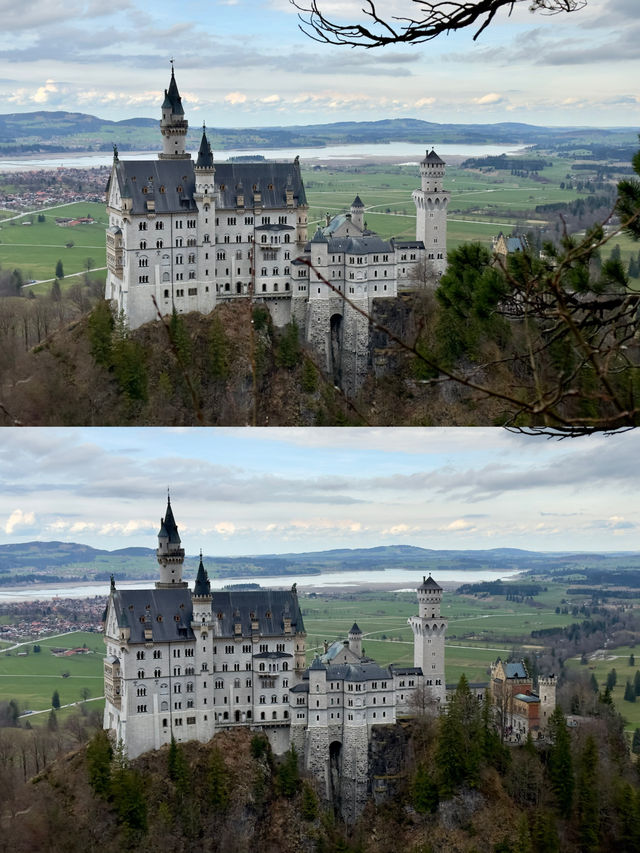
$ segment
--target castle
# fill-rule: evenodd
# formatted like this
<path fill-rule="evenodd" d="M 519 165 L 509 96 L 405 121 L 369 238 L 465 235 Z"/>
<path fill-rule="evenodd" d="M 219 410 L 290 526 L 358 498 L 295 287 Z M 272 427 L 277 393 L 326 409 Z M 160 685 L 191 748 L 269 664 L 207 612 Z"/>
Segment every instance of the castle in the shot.
<path fill-rule="evenodd" d="M 417 588 L 418 614 L 408 619 L 414 635 L 414 666 L 381 666 L 363 654 L 361 629 L 354 623 L 345 642 L 336 641 L 307 667 L 304 624 L 295 584 L 290 590 L 212 590 L 201 556 L 193 590 L 182 579 L 184 552 L 169 498 L 158 536 L 157 557 L 160 575 L 154 590 L 118 589 L 112 579 L 104 620 L 105 659 L 104 666 L 105 711 L 104 725 L 132 758 L 175 741 L 208 741 L 219 731 L 241 726 L 266 734 L 276 755 L 293 746 L 329 801 L 339 788 L 344 819 L 354 819 L 364 806 L 368 793 L 368 745 L 375 727 L 394 725 L 399 719 L 413 715 L 424 701 L 444 706 L 450 686 L 445 684 L 444 651 L 447 621 L 441 614 L 442 589 L 430 575 Z M 527 689 L 523 683 L 513 690 L 509 680 L 509 695 L 515 698 L 504 706 L 520 724 L 518 704 L 533 706 L 534 698 L 522 699 Z M 551 707 L 545 696 L 545 713 Z"/>
<path fill-rule="evenodd" d="M 446 216 L 450 194 L 443 187 L 445 164 L 432 149 L 420 164 L 421 187 L 413 192 L 416 214 L 416 240 L 385 240 L 366 228 L 364 204 L 357 195 L 348 212 L 319 225 L 308 241 L 308 206 L 298 158 L 291 162 L 215 162 L 204 127 L 195 164 L 185 149 L 188 125 L 172 66 L 169 88 L 165 90 L 160 129 L 164 148 L 155 161 L 121 161 L 116 148 L 107 190 L 107 275 L 105 295 L 132 329 L 173 311 L 209 313 L 221 302 L 251 299 L 268 307 L 276 327 L 295 321 L 326 371 L 358 387 L 367 372 L 368 320 L 357 309 L 370 313 L 374 299 L 396 297 L 418 264 L 425 263 L 434 274 L 441 274 L 446 266 Z"/>

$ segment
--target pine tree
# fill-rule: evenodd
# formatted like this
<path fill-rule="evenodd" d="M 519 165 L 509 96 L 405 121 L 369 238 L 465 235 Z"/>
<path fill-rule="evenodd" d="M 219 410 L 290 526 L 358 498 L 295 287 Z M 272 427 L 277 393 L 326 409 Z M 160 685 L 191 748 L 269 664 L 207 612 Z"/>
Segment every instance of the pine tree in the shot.
<path fill-rule="evenodd" d="M 185 795 L 189 789 L 189 772 L 187 763 L 182 749 L 172 736 L 168 754 L 168 776 L 175 786 L 176 792 L 181 796 Z"/>
<path fill-rule="evenodd" d="M 411 789 L 413 806 L 418 813 L 433 813 L 437 810 L 439 799 L 438 786 L 425 765 L 420 765 L 416 771 Z"/>
<path fill-rule="evenodd" d="M 207 777 L 208 787 L 208 798 L 214 810 L 218 812 L 224 812 L 228 806 L 230 797 L 228 772 L 221 752 L 218 746 L 214 746 L 211 750 L 209 761 Z"/>
<path fill-rule="evenodd" d="M 60 709 L 61 705 L 59 694 L 58 690 L 54 690 L 51 701 L 52 708 L 57 710 Z"/>
<path fill-rule="evenodd" d="M 459 786 L 463 784 L 474 785 L 477 781 L 481 759 L 482 741 L 482 727 L 481 714 L 477 701 L 471 692 L 465 675 L 463 674 L 447 708 L 447 712 L 440 719 L 440 729 L 436 754 L 436 762 L 440 791 L 444 795 L 450 795 Z"/>
<path fill-rule="evenodd" d="M 636 728 L 634 731 L 632 741 L 632 752 L 637 755 L 640 754 L 640 728 Z"/>
<path fill-rule="evenodd" d="M 64 278 L 64 274 L 63 263 L 61 259 L 59 259 L 56 264 L 55 271 L 55 278 L 60 279 Z"/>
<path fill-rule="evenodd" d="M 617 673 L 614 667 L 608 674 L 606 681 L 606 686 L 612 691 L 617 682 Z"/>
<path fill-rule="evenodd" d="M 49 715 L 47 723 L 47 727 L 50 732 L 54 732 L 58 730 L 58 722 L 56 713 L 54 709 L 52 708 Z"/>
<path fill-rule="evenodd" d="M 112 746 L 106 731 L 100 728 L 88 743 L 86 751 L 88 773 L 90 786 L 97 795 L 104 798 L 108 797 L 110 791 L 111 771 L 111 764 L 113 756 Z"/>
<path fill-rule="evenodd" d="M 599 846 L 599 799 L 597 787 L 598 755 L 594 737 L 589 734 L 582 752 L 577 782 L 577 803 L 579 832 L 581 849 L 582 853 L 597 853 Z"/>
<path fill-rule="evenodd" d="M 288 798 L 292 798 L 298 789 L 300 779 L 298 765 L 298 758 L 297 753 L 293 745 L 285 754 L 283 762 L 278 769 L 277 776 L 277 787 L 280 794 Z"/>
<path fill-rule="evenodd" d="M 599 685 L 594 673 L 592 673 L 590 679 L 590 686 L 592 690 L 595 694 L 599 692 Z"/>
<path fill-rule="evenodd" d="M 229 343 L 222 322 L 218 316 L 214 315 L 212 319 L 209 334 L 209 370 L 211 377 L 217 380 L 225 380 L 229 377 L 230 371 L 230 364 Z"/>
<path fill-rule="evenodd" d="M 558 705 L 549 719 L 549 731 L 552 743 L 548 756 L 548 772 L 551 788 L 556 798 L 559 811 L 563 816 L 568 817 L 571 811 L 574 788 L 574 778 L 571 751 L 570 736 L 566 726 L 566 720 L 561 709 Z"/>
<path fill-rule="evenodd" d="M 315 820 L 319 813 L 318 799 L 313 789 L 309 783 L 305 781 L 302 788 L 301 810 L 301 815 L 304 820 L 309 822 Z"/>
<path fill-rule="evenodd" d="M 634 690 L 636 694 L 636 696 L 640 696 L 640 670 L 637 670 L 634 677 Z"/>
<path fill-rule="evenodd" d="M 91 355 L 96 363 L 104 367 L 110 367 L 112 362 L 112 338 L 115 322 L 109 303 L 105 300 L 101 300 L 95 306 L 88 319 L 88 332 Z"/>
<path fill-rule="evenodd" d="M 629 680 L 627 680 L 624 693 L 624 701 L 635 702 L 636 700 L 636 695 L 635 690 L 633 686 Z"/>
<path fill-rule="evenodd" d="M 629 666 L 631 667 L 635 667 L 635 657 L 633 651 L 629 656 Z"/>

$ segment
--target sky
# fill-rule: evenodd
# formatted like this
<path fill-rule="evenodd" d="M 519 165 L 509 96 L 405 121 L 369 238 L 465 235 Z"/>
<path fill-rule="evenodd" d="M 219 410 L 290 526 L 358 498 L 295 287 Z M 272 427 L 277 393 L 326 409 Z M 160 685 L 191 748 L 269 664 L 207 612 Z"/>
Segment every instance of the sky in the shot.
<path fill-rule="evenodd" d="M 639 66 L 640 22 L 637 0 L 588 0 L 588 6 L 574 13 L 551 16 L 528 12 L 529 2 L 520 2 L 510 17 L 503 11 L 475 43 L 472 29 L 421 45 L 394 46 L 373 50 L 341 48 L 314 43 L 299 30 L 296 10 L 288 0 L 119 0 L 10 0 L 0 0 L 2 27 L 0 35 L 0 83 L 4 97 L 3 113 L 45 109 L 79 111 L 115 120 L 141 116 L 159 118 L 162 90 L 169 84 L 170 58 L 175 58 L 177 79 L 190 123 L 218 127 L 242 127 L 410 117 L 436 122 L 475 123 L 510 121 L 553 125 L 640 126 Z M 363 0 L 319 0 L 328 14 L 357 16 Z M 378 7 L 391 15 L 416 14 L 413 0 L 385 0 Z"/>
<path fill-rule="evenodd" d="M 400 544 L 437 549 L 478 549 L 510 547 L 548 551 L 640 551 L 640 431 L 557 440 L 514 434 L 501 429 L 341 428 L 218 428 L 214 429 L 114 428 L 28 428 L 2 430 L 0 453 L 0 542 L 23 542 L 36 539 L 78 542 L 110 550 L 131 546 L 156 547 L 160 518 L 164 514 L 168 487 L 185 551 L 193 556 L 201 548 L 209 556 L 281 553 Z"/>

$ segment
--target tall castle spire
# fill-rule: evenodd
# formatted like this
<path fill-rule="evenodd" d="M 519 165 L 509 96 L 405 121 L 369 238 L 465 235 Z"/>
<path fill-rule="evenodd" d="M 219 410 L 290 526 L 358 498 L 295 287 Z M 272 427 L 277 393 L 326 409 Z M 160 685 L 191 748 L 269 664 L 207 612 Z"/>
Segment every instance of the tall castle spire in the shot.
<path fill-rule="evenodd" d="M 167 507 L 164 519 L 161 519 L 158 541 L 157 558 L 160 568 L 160 580 L 156 582 L 156 589 L 187 587 L 187 583 L 182 581 L 182 571 L 185 553 L 181 546 L 181 542 L 170 502 L 170 495 L 167 499 Z"/>
<path fill-rule="evenodd" d="M 171 60 L 171 76 L 169 88 L 164 91 L 165 96 L 162 106 L 162 116 L 160 127 L 163 139 L 163 150 L 158 159 L 171 160 L 177 160 L 190 159 L 191 155 L 185 152 L 186 137 L 188 128 L 188 123 L 184 116 L 184 111 L 174 74 L 173 60 Z"/>

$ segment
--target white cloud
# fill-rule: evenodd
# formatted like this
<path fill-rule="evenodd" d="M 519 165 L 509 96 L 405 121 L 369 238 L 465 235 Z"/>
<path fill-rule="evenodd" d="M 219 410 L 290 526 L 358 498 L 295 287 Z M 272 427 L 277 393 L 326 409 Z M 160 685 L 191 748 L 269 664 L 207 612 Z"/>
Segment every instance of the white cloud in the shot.
<path fill-rule="evenodd" d="M 24 527 L 28 528 L 35 526 L 35 516 L 33 512 L 24 512 L 20 509 L 15 509 L 10 515 L 4 527 L 5 534 L 12 534 L 17 528 Z"/>
<path fill-rule="evenodd" d="M 247 99 L 247 95 L 241 92 L 231 92 L 224 96 L 224 101 L 230 104 L 235 105 L 242 104 L 246 103 Z"/>
<path fill-rule="evenodd" d="M 225 537 L 232 536 L 236 531 L 236 526 L 231 522 L 220 522 L 214 526 L 214 530 L 219 534 Z"/>
<path fill-rule="evenodd" d="M 475 103 L 481 106 L 488 105 L 494 105 L 503 102 L 504 100 L 503 96 L 497 93 L 493 92 L 492 93 L 488 93 L 480 97 L 472 99 Z"/>

